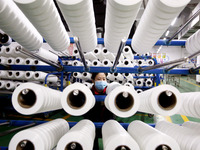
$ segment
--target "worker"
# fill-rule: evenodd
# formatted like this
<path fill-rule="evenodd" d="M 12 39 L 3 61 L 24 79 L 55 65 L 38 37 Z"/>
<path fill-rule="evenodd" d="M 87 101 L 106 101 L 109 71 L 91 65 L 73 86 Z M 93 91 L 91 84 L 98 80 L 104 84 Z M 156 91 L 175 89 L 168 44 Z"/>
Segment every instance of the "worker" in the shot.
<path fill-rule="evenodd" d="M 105 106 L 103 102 L 96 102 L 94 107 L 87 113 L 84 116 L 84 118 L 89 119 L 94 122 L 104 122 L 110 119 L 113 119 L 113 115 Z M 108 75 L 105 73 L 93 73 L 91 78 L 93 83 L 92 89 L 91 90 L 94 95 L 106 95 L 107 81 L 106 76 Z"/>
<path fill-rule="evenodd" d="M 86 118 L 94 122 L 104 122 L 110 119 L 113 119 L 113 115 L 105 106 L 103 102 L 96 102 L 94 107 L 87 113 L 84 116 L 84 118 Z M 107 82 L 106 75 L 107 77 L 107 73 L 93 73 L 91 78 L 93 83 L 93 85 L 91 90 L 94 95 L 106 95 Z M 102 138 L 101 131 L 101 129 L 96 129 L 96 137 L 94 143 L 94 150 L 98 149 L 98 138 Z"/>
<path fill-rule="evenodd" d="M 105 73 L 93 73 L 91 79 L 92 77 L 92 81 L 94 85 L 93 84 L 92 91 L 94 95 L 105 95 L 106 93 L 107 84 L 107 80 L 106 78 L 107 74 Z"/>

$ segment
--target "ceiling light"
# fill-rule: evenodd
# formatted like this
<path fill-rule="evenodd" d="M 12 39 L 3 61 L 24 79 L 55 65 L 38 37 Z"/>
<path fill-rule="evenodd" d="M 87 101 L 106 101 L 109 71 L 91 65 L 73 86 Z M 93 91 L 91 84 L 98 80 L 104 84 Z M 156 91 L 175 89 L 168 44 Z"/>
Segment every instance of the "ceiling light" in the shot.
<path fill-rule="evenodd" d="M 175 23 L 177 19 L 176 17 L 171 23 L 171 25 L 172 27 Z"/>
<path fill-rule="evenodd" d="M 157 53 L 159 53 L 163 46 L 162 45 L 158 48 Z"/>
<path fill-rule="evenodd" d="M 165 35 L 166 36 L 168 36 L 169 32 L 169 31 L 168 29 Z"/>

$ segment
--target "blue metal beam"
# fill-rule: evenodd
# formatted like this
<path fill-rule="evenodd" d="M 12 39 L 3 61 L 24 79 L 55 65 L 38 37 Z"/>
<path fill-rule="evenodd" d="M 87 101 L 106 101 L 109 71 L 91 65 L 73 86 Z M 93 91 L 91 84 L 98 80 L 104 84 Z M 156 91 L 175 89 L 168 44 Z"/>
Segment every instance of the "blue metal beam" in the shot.
<path fill-rule="evenodd" d="M 13 70 L 30 71 L 52 71 L 50 72 L 56 71 L 57 73 L 57 69 L 55 67 L 51 66 L 41 66 L 23 65 L 11 65 L 8 67 L 0 65 L 0 70 Z M 164 68 L 157 68 L 159 69 L 154 69 L 142 72 L 142 73 L 154 74 L 181 74 L 186 75 L 191 74 L 190 71 L 190 69 L 173 69 L 167 72 L 166 72 Z M 139 72 L 138 67 L 117 67 L 116 72 L 118 73 L 141 73 L 141 72 Z M 85 72 L 83 66 L 63 66 L 63 71 L 66 72 Z M 93 73 L 93 72 L 97 73 L 98 72 L 103 72 L 110 73 L 110 67 L 90 67 L 90 68 L 89 72 Z M 199 74 L 199 70 L 198 70 L 193 73 L 194 74 Z"/>
<path fill-rule="evenodd" d="M 157 46 L 163 45 L 164 46 L 185 46 L 185 44 L 186 40 L 173 40 L 169 43 L 167 43 L 167 40 L 159 40 L 154 44 Z M 104 44 L 104 39 L 102 38 L 98 38 L 98 44 Z M 127 39 L 126 44 L 127 45 L 131 45 L 132 39 Z M 74 41 L 73 37 L 70 37 L 70 42 L 73 43 L 74 43 Z"/>

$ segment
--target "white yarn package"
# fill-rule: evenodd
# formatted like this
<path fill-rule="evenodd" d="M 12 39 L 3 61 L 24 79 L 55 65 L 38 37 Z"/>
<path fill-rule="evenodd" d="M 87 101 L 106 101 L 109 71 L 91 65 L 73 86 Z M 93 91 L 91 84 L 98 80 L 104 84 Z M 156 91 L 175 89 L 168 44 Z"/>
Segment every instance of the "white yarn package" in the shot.
<path fill-rule="evenodd" d="M 125 117 L 129 117 L 133 115 L 138 111 L 140 104 L 140 99 L 138 93 L 132 88 L 128 86 L 119 86 L 115 88 L 110 92 L 108 94 L 106 97 L 104 102 L 107 109 L 109 110 L 114 114 L 120 117 L 127 118 Z"/>
<path fill-rule="evenodd" d="M 7 80 L 0 80 L 0 89 L 6 89 L 5 85 L 6 85 Z"/>
<path fill-rule="evenodd" d="M 144 78 L 140 78 L 135 81 L 136 86 L 142 87 L 143 85 L 144 87 Z"/>
<path fill-rule="evenodd" d="M 103 48 L 102 51 L 104 57 L 109 60 L 113 62 L 115 59 L 115 55 L 113 53 L 109 52 L 107 48 Z"/>
<path fill-rule="evenodd" d="M 111 93 L 112 90 L 114 90 L 116 88 L 122 85 L 117 82 L 113 82 L 108 85 L 106 89 L 106 93 L 108 95 L 109 93 Z M 110 78 L 107 79 L 112 80 Z M 110 74 L 111 75 L 111 74 Z M 114 78 L 114 77 L 113 78 Z M 114 80 L 114 79 L 113 79 Z"/>
<path fill-rule="evenodd" d="M 65 88 L 62 94 L 61 101 L 63 109 L 69 114 L 73 115 L 74 116 L 79 116 L 84 114 L 90 110 L 95 104 L 95 98 L 91 91 L 88 87 L 83 84 L 79 83 L 75 83 L 70 85 Z"/>
<path fill-rule="evenodd" d="M 138 144 L 139 145 L 141 150 L 156 150 L 163 149 L 176 150 L 180 150 L 180 148 L 178 144 L 174 139 L 167 135 L 152 127 L 146 124 L 141 121 L 137 120 L 136 120 L 132 122 L 131 122 L 128 127 L 128 132 Z"/>
<path fill-rule="evenodd" d="M 88 120 L 85 119 L 80 121 L 67 132 L 59 141 L 56 148 L 57 150 L 74 149 L 72 148 L 79 150 L 77 149 L 88 150 L 93 150 L 93 146 L 95 135 L 95 127 L 93 123 L 89 120 Z"/>
<path fill-rule="evenodd" d="M 8 0 L 4 1 L 5 0 L 1 1 L 0 2 L 0 20 L 1 20 L 0 24 L 0 28 L 10 36 L 17 42 L 21 45 L 28 50 L 34 50 L 38 49 L 42 46 L 43 40 L 43 38 L 25 16 L 12 0 Z"/>
<path fill-rule="evenodd" d="M 29 1 L 23 0 L 14 0 L 15 2 L 22 11 L 44 38 L 53 49 L 57 51 L 66 51 L 70 43 L 70 40 L 67 32 L 62 22 L 59 14 L 53 1 L 45 0 L 33 0 Z"/>
<path fill-rule="evenodd" d="M 92 66 L 102 66 L 102 63 L 98 60 L 93 60 L 92 62 Z"/>
<path fill-rule="evenodd" d="M 60 98 L 62 93 L 59 91 L 51 89 L 47 87 L 42 86 L 34 83 L 23 83 L 15 89 L 12 95 L 12 104 L 16 111 L 17 111 L 22 114 L 27 115 L 50 111 L 61 109 L 62 107 Z"/>
<path fill-rule="evenodd" d="M 134 51 L 138 53 L 143 54 L 151 50 L 151 49 L 157 41 L 167 29 L 170 25 L 174 18 L 178 16 L 180 13 L 190 1 L 191 0 L 179 0 L 173 1 L 175 0 L 150 0 L 147 4 L 147 5 L 139 23 L 135 33 L 132 39 L 132 41 L 131 45 Z"/>
<path fill-rule="evenodd" d="M 186 45 L 185 43 L 186 49 L 190 54 L 191 54 L 196 52 L 200 50 L 200 40 L 199 42 L 200 34 L 200 30 L 197 31 L 191 36 L 186 40 Z"/>
<path fill-rule="evenodd" d="M 162 85 L 155 87 L 145 91 L 139 94 L 140 98 L 141 105 L 140 106 L 139 111 L 146 112 L 146 113 L 159 114 L 165 116 L 170 116 L 177 113 L 180 109 L 182 105 L 181 96 L 179 91 L 174 87 L 170 85 Z"/>
<path fill-rule="evenodd" d="M 125 46 L 122 52 L 123 54 L 126 58 L 126 59 L 133 60 L 134 58 L 134 56 L 130 47 L 129 46 Z"/>
<path fill-rule="evenodd" d="M 200 129 L 199 131 L 200 127 L 200 123 L 198 122 L 186 121 L 188 122 L 185 122 L 181 125 L 188 128 L 192 130 L 200 135 Z"/>
<path fill-rule="evenodd" d="M 200 104 L 200 92 L 189 92 L 187 93 L 181 93 L 181 100 L 183 103 L 181 108 L 179 112 L 179 114 L 193 117 L 200 118 L 200 108 L 199 110 Z"/>
<path fill-rule="evenodd" d="M 14 90 L 15 89 L 17 85 L 16 86 L 17 82 L 10 81 L 6 81 L 5 86 L 6 90 Z"/>
<path fill-rule="evenodd" d="M 102 61 L 106 58 L 105 57 L 103 54 L 102 49 L 98 48 L 96 48 L 93 50 L 93 54 L 101 61 Z"/>
<path fill-rule="evenodd" d="M 131 0 L 127 1 L 117 0 L 107 0 L 106 7 L 105 27 L 105 33 L 104 37 L 105 41 L 105 46 L 110 52 L 115 53 L 117 52 L 121 41 L 124 37 L 127 38 L 130 32 L 132 26 L 135 20 L 140 7 L 142 2 L 141 0 Z"/>
<path fill-rule="evenodd" d="M 103 144 L 104 150 L 107 150 L 122 149 L 124 148 L 132 150 L 138 150 L 140 149 L 138 145 L 135 141 L 127 132 L 117 121 L 113 120 L 109 120 L 104 123 L 102 127 L 102 134 Z"/>
<path fill-rule="evenodd" d="M 66 21 L 69 27 L 69 28 L 73 35 L 78 37 L 79 38 L 81 47 L 84 52 L 89 52 L 94 50 L 97 45 L 97 39 L 95 21 L 93 4 L 91 0 L 81 0 L 77 1 L 65 0 L 57 0 L 57 2 Z"/>
<path fill-rule="evenodd" d="M 82 74 L 79 72 L 73 72 L 73 77 L 81 79 L 83 78 Z"/>
<path fill-rule="evenodd" d="M 199 150 L 200 148 L 200 137 L 199 133 L 196 132 L 186 127 L 164 121 L 161 121 L 157 123 L 155 128 L 164 133 L 170 136 L 176 140 L 176 141 L 179 145 L 181 150 Z"/>
<path fill-rule="evenodd" d="M 55 119 L 55 120 L 39 125 L 36 126 L 19 132 L 13 136 L 9 144 L 9 150 L 24 149 L 46 150 L 52 150 L 56 145 L 60 139 L 69 129 L 69 125 L 67 121 L 63 119 Z"/>
<path fill-rule="evenodd" d="M 33 78 L 38 81 L 45 81 L 45 76 L 46 78 L 47 74 L 48 73 L 37 71 L 34 73 L 34 77 Z M 55 82 L 53 83 L 58 82 L 58 77 L 55 75 L 49 75 L 47 79 L 48 82 Z"/>
<path fill-rule="evenodd" d="M 18 65 L 24 65 L 25 63 L 25 59 L 20 57 L 16 57 L 18 58 L 15 58 L 15 64 Z"/>
<path fill-rule="evenodd" d="M 148 87 L 152 87 L 153 86 L 153 82 L 152 79 L 148 78 L 145 82 L 145 86 Z"/>
<path fill-rule="evenodd" d="M 0 64 L 7 64 L 7 57 L 0 56 Z"/>
<path fill-rule="evenodd" d="M 134 67 L 134 65 L 132 61 L 128 59 L 124 59 L 122 62 L 122 63 L 121 67 Z"/>
<path fill-rule="evenodd" d="M 36 51 L 35 55 L 36 54 L 40 56 L 49 60 L 57 63 L 58 61 L 58 56 L 55 54 L 46 49 L 42 48 L 41 48 L 37 51 Z"/>

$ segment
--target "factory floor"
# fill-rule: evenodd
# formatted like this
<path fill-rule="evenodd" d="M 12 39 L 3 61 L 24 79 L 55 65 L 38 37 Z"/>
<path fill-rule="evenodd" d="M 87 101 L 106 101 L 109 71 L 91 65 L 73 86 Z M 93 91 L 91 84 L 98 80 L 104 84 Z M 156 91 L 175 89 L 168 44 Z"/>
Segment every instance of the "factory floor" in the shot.
<path fill-rule="evenodd" d="M 178 124 L 182 124 L 182 123 L 190 120 L 191 121 L 200 122 L 200 119 L 190 117 L 182 115 L 165 116 L 165 117 L 158 115 L 150 116 L 147 114 L 142 113 L 138 112 L 134 116 L 127 118 L 122 118 L 116 117 L 115 119 L 120 122 L 129 123 L 134 120 L 140 120 L 146 123 L 156 123 L 157 121 L 164 120 Z M 70 122 L 77 122 L 82 119 L 84 118 L 82 117 L 77 117 L 71 116 L 67 114 L 62 110 L 57 110 L 59 111 L 52 112 L 51 114 L 27 116 L 20 115 L 16 113 L 3 114 L 3 116 L 1 113 L 0 119 L 15 120 L 40 120 L 49 121 L 58 118 L 63 118 Z M 186 92 L 191 92 L 200 91 L 200 85 L 196 83 L 195 78 L 195 76 L 191 76 L 169 75 L 165 75 L 164 80 L 162 83 L 165 83 L 170 84 L 178 88 L 181 93 Z M 0 137 L 0 147 L 3 146 L 7 147 L 9 142 L 13 135 L 17 133 L 16 131 L 5 136 Z M 6 130 L 12 129 L 16 127 L 10 126 L 0 126 L 0 133 Z M 103 140 L 99 138 L 99 149 L 103 149 L 102 141 Z"/>

